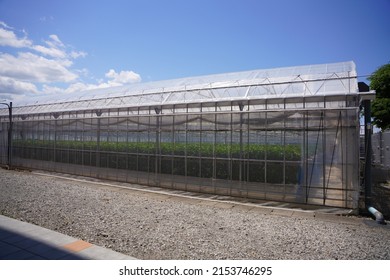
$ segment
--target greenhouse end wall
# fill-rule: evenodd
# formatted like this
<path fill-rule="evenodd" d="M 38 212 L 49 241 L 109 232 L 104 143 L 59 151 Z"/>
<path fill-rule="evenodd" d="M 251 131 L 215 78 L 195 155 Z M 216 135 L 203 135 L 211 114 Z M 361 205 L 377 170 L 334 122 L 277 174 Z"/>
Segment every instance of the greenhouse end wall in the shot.
<path fill-rule="evenodd" d="M 222 75 L 197 79 L 203 83 L 188 85 L 187 80 L 173 81 L 179 86 L 154 90 L 151 85 L 106 90 L 95 97 L 93 92 L 69 101 L 37 102 L 15 107 L 13 119 L 11 166 L 45 170 L 181 190 L 256 199 L 357 209 L 359 196 L 359 96 L 353 62 L 332 65 L 303 67 L 226 75 L 230 82 L 222 82 Z M 0 164 L 6 165 L 9 161 L 7 156 L 9 119 L 6 110 L 0 111 Z M 109 90 L 118 90 L 116 94 L 108 94 Z"/>

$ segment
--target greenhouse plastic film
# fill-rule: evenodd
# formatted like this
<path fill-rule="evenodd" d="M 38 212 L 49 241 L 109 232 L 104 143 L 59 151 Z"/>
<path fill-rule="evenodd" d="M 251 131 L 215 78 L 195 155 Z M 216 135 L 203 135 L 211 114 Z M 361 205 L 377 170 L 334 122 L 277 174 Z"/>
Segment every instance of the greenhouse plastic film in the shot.
<path fill-rule="evenodd" d="M 136 183 L 193 191 L 252 198 L 351 208 L 356 208 L 359 189 L 359 173 L 358 143 L 359 111 L 355 67 L 352 62 L 334 64 L 294 67 L 223 74 L 151 83 L 92 91 L 67 97 L 58 102 L 45 100 L 24 105 L 16 105 L 14 117 L 13 156 L 15 164 L 19 166 Z M 1 116 L 0 154 L 2 163 L 7 159 L 5 154 L 7 118 Z"/>

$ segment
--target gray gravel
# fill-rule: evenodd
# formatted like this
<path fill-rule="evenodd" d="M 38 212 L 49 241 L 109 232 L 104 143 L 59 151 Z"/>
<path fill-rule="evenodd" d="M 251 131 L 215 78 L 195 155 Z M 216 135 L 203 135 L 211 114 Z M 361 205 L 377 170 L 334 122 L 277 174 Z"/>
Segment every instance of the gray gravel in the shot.
<path fill-rule="evenodd" d="M 179 199 L 168 196 L 102 186 L 94 184 L 67 180 L 39 175 L 27 172 L 0 170 L 0 214 L 42 226 L 141 259 L 368 259 L 390 259 L 390 233 L 389 226 L 376 226 L 367 218 L 351 218 L 354 222 L 348 223 L 301 217 L 288 217 L 265 214 L 261 211 L 229 204 L 223 207 L 193 199 Z"/>

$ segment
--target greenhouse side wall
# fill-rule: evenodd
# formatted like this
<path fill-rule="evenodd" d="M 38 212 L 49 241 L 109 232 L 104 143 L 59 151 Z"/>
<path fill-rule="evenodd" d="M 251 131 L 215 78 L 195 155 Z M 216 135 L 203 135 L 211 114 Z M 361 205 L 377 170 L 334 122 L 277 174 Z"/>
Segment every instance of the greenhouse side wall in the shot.
<path fill-rule="evenodd" d="M 341 97 L 290 100 L 286 99 L 219 102 L 142 107 L 78 111 L 54 114 L 39 114 L 15 117 L 13 129 L 13 164 L 17 166 L 148 185 L 198 192 L 257 199 L 351 208 L 356 208 L 359 194 L 359 123 L 357 97 L 346 95 Z M 4 165 L 5 126 L 3 121 L 1 139 L 1 160 Z"/>

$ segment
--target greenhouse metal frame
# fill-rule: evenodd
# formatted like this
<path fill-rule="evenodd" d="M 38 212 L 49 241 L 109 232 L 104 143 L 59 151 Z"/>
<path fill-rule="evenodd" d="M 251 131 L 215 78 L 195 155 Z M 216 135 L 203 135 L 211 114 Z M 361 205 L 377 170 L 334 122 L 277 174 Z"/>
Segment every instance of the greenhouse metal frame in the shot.
<path fill-rule="evenodd" d="M 256 199 L 350 208 L 357 208 L 360 188 L 359 175 L 359 109 L 362 94 L 358 92 L 357 77 L 354 62 L 336 63 L 261 70 L 196 77 L 93 90 L 51 100 L 47 97 L 30 100 L 14 105 L 12 137 L 12 166 L 52 171 L 189 191 Z M 0 108 L 0 164 L 7 165 L 8 130 L 10 126 L 8 111 Z"/>

